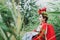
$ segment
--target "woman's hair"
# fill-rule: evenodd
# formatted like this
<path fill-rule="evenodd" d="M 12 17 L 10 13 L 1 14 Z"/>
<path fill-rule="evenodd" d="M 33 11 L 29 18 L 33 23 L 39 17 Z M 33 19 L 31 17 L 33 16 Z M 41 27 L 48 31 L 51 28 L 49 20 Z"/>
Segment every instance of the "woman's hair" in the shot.
<path fill-rule="evenodd" d="M 42 13 L 43 20 L 44 18 L 46 23 L 48 19 L 48 17 L 46 13 Z"/>

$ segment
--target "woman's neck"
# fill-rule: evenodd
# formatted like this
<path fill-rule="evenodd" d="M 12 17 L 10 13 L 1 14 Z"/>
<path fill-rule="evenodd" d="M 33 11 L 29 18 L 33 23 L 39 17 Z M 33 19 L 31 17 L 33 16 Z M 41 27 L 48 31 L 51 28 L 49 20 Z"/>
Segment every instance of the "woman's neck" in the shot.
<path fill-rule="evenodd" d="M 45 24 L 43 23 L 48 23 L 46 22 L 41 22 L 40 25 Z"/>

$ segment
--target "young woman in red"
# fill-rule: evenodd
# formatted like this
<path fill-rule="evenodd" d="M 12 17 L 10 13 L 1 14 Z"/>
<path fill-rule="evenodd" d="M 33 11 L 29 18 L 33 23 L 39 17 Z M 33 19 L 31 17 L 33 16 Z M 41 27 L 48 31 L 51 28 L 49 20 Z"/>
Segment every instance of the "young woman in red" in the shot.
<path fill-rule="evenodd" d="M 52 25 L 47 23 L 48 17 L 46 13 L 46 8 L 45 7 L 41 9 L 39 9 L 38 13 L 39 11 L 39 14 L 40 18 L 39 16 L 40 23 L 39 28 L 35 30 L 34 31 L 34 32 L 38 32 L 38 34 L 32 37 L 32 40 L 56 40 L 56 37 L 54 29 Z"/>

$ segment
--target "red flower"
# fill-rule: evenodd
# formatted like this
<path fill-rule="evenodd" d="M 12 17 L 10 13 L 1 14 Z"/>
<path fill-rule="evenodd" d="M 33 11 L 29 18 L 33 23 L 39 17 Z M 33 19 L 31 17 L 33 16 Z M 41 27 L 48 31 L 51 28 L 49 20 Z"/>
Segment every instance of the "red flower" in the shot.
<path fill-rule="evenodd" d="M 39 14 L 43 14 L 41 13 L 46 12 L 46 7 L 39 9 L 38 12 Z"/>

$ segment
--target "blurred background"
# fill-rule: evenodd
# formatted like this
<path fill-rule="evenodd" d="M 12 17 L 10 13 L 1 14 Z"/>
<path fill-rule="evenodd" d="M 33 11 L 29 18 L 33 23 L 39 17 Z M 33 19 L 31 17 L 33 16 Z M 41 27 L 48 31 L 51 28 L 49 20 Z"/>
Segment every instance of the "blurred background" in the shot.
<path fill-rule="evenodd" d="M 49 18 L 48 23 L 53 24 L 56 34 L 57 40 L 60 40 L 60 0 L 0 0 L 0 40 L 22 40 L 23 35 L 27 32 L 34 30 L 39 24 L 38 16 L 39 17 L 37 10 L 38 12 L 38 8 L 39 9 L 43 7 L 46 7 L 47 9 L 47 13 Z"/>

